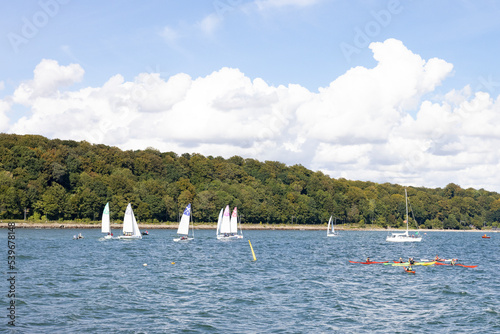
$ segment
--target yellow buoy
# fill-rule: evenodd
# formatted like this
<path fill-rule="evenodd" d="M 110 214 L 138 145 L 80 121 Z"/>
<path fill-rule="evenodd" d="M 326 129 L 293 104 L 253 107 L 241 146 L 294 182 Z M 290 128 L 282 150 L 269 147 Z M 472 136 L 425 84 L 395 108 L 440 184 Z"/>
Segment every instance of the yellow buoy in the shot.
<path fill-rule="evenodd" d="M 254 261 L 256 261 L 256 257 L 251 243 L 249 239 L 248 241 L 250 246 Z"/>
<path fill-rule="evenodd" d="M 171 262 L 172 265 L 176 264 L 174 263 L 176 262 Z"/>

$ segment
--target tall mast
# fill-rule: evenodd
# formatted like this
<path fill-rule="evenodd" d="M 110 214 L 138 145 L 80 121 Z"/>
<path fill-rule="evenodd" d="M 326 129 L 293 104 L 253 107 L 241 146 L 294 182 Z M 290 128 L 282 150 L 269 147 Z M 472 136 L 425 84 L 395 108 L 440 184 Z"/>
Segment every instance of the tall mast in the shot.
<path fill-rule="evenodd" d="M 408 231 L 408 218 L 409 220 L 408 213 L 408 207 L 407 192 L 405 187 L 405 193 L 406 209 L 406 217 L 407 229 L 407 233 Z"/>

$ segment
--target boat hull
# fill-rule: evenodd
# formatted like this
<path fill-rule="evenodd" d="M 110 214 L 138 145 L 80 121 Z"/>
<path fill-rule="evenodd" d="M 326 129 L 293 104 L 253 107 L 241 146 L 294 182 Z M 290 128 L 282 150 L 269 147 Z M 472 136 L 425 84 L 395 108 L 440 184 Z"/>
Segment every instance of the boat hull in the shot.
<path fill-rule="evenodd" d="M 218 235 L 217 238 L 219 240 L 232 240 L 243 239 L 243 236 L 241 235 L 229 235 L 231 236 Z"/>
<path fill-rule="evenodd" d="M 122 235 L 123 236 L 119 236 L 118 239 L 128 240 L 141 239 L 142 239 L 142 236 L 140 235 L 134 235 L 130 236 Z"/>
<path fill-rule="evenodd" d="M 404 236 L 397 235 L 395 236 L 387 236 L 386 241 L 391 242 L 420 242 L 422 241 L 422 237 L 418 237 Z"/>
<path fill-rule="evenodd" d="M 436 262 L 434 261 L 430 262 L 417 262 L 412 265 L 430 266 L 436 264 Z M 403 263 L 393 263 L 392 266 L 407 266 L 410 264 L 407 262 Z"/>
<path fill-rule="evenodd" d="M 457 263 L 454 264 L 440 263 L 439 262 L 435 264 L 439 265 L 454 266 L 458 266 L 468 268 L 475 268 L 478 266 L 476 265 L 465 265 Z"/>
<path fill-rule="evenodd" d="M 193 238 L 185 238 L 179 237 L 181 238 L 174 238 L 173 241 L 176 242 L 187 242 L 195 239 Z"/>

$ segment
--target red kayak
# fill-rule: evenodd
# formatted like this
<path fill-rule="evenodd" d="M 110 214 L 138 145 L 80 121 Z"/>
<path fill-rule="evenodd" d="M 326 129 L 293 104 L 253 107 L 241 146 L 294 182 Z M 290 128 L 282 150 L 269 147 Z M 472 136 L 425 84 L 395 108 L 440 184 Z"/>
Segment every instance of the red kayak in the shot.
<path fill-rule="evenodd" d="M 406 267 L 404 267 L 405 272 L 415 274 L 415 270 L 408 270 L 408 268 Z"/>
<path fill-rule="evenodd" d="M 489 239 L 490 237 L 491 236 L 483 235 L 482 238 Z"/>
<path fill-rule="evenodd" d="M 469 268 L 475 268 L 478 266 L 476 265 L 470 266 L 457 263 L 455 263 L 454 266 L 459 266 Z M 444 263 L 442 263 L 436 262 L 435 265 L 444 265 L 453 266 L 452 264 Z"/>
<path fill-rule="evenodd" d="M 452 261 L 452 259 L 444 259 L 438 258 L 440 259 L 435 259 L 432 261 L 447 262 Z M 456 258 L 455 260 L 457 260 Z"/>
<path fill-rule="evenodd" d="M 365 262 L 353 261 L 348 261 L 351 263 L 369 264 L 377 264 L 388 263 L 389 261 L 380 262 L 374 261 Z"/>

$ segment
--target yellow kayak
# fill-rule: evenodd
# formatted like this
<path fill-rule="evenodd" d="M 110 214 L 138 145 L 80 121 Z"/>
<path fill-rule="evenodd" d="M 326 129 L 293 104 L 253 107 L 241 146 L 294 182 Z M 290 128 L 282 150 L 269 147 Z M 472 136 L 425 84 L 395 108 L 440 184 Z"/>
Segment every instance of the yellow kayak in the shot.
<path fill-rule="evenodd" d="M 433 261 L 431 262 L 416 262 L 412 265 L 417 265 L 428 266 L 433 265 L 437 262 Z M 411 265 L 407 262 L 403 263 L 393 263 L 392 266 L 407 266 Z"/>

